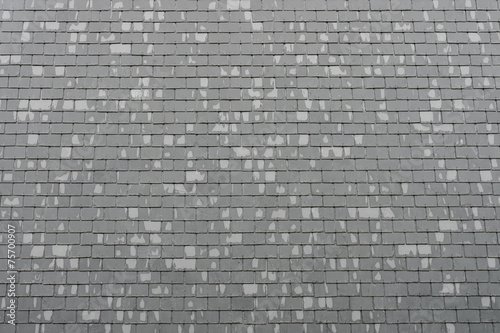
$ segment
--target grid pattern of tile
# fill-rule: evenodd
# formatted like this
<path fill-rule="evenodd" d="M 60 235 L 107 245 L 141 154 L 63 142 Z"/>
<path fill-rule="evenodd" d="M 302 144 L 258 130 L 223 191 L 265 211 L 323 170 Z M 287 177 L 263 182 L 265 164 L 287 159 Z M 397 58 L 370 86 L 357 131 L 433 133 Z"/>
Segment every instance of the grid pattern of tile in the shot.
<path fill-rule="evenodd" d="M 500 72 L 500 11 L 496 0 L 306 0 L 111 0 L 2 0 L 0 35 L 0 171 L 1 261 L 7 259 L 7 223 L 18 225 L 17 332 L 78 333 L 101 332 L 500 332 L 500 245 L 500 166 L 499 98 Z M 1 271 L 1 322 L 7 323 L 6 272 Z"/>

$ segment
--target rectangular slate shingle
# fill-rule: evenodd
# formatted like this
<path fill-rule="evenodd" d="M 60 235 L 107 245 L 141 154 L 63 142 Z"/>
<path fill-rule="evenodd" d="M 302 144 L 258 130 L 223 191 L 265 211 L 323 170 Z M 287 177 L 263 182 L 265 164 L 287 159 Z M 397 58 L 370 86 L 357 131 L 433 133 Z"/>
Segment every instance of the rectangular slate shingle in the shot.
<path fill-rule="evenodd" d="M 0 252 L 6 265 L 9 224 L 16 226 L 16 326 L 9 325 L 6 305 L 0 310 L 1 332 L 311 332 L 499 332 L 499 253 L 500 143 L 497 87 L 500 81 L 498 4 L 497 0 L 287 1 L 244 0 L 200 1 L 6 1 L 2 2 L 0 29 Z M 2 305 L 9 304 L 8 282 L 2 282 Z M 0 273 L 4 281 L 11 272 Z"/>

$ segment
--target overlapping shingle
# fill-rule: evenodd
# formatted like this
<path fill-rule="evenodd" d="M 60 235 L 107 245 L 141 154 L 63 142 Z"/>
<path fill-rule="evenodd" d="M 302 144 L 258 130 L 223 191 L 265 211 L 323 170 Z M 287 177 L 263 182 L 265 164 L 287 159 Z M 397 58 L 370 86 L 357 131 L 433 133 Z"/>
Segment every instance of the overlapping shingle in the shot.
<path fill-rule="evenodd" d="M 7 325 L 6 292 L 2 297 L 2 327 L 18 332 L 290 332 L 497 332 L 499 265 L 498 224 L 500 139 L 498 109 L 499 4 L 494 0 L 430 1 L 264 1 L 249 0 L 199 1 L 3 1 L 2 5 L 0 36 L 0 211 L 3 260 L 7 258 L 7 223 L 17 225 L 17 326 Z"/>

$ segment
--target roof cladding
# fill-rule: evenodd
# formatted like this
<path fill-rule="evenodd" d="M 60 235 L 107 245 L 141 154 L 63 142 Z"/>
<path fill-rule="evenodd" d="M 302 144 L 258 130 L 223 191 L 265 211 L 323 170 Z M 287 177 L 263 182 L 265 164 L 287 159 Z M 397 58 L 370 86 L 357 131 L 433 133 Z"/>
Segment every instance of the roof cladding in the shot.
<path fill-rule="evenodd" d="M 500 112 L 500 19 L 499 2 L 494 0 L 307 0 L 226 0 L 222 1 L 164 0 L 2 0 L 0 6 L 0 245 L 3 263 L 7 263 L 9 235 L 15 227 L 15 267 L 2 273 L 0 331 L 21 333 L 160 332 L 282 332 L 448 332 L 500 332 L 500 222 Z M 10 324 L 8 304 L 14 298 L 16 306 L 15 326 Z M 15 275 L 16 297 L 8 296 L 10 273 Z"/>

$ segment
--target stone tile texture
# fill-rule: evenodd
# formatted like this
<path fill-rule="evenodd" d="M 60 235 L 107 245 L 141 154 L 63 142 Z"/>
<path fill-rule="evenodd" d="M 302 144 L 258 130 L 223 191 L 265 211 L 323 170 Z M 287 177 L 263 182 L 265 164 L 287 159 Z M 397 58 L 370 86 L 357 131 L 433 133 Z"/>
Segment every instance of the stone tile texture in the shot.
<path fill-rule="evenodd" d="M 487 333 L 500 332 L 500 130 L 500 19 L 499 2 L 494 0 L 299 0 L 25 0 L 2 0 L 0 16 L 0 262 L 0 331 L 21 333 L 160 332 L 364 332 Z M 7 325 L 7 224 L 16 225 L 17 326 Z"/>

